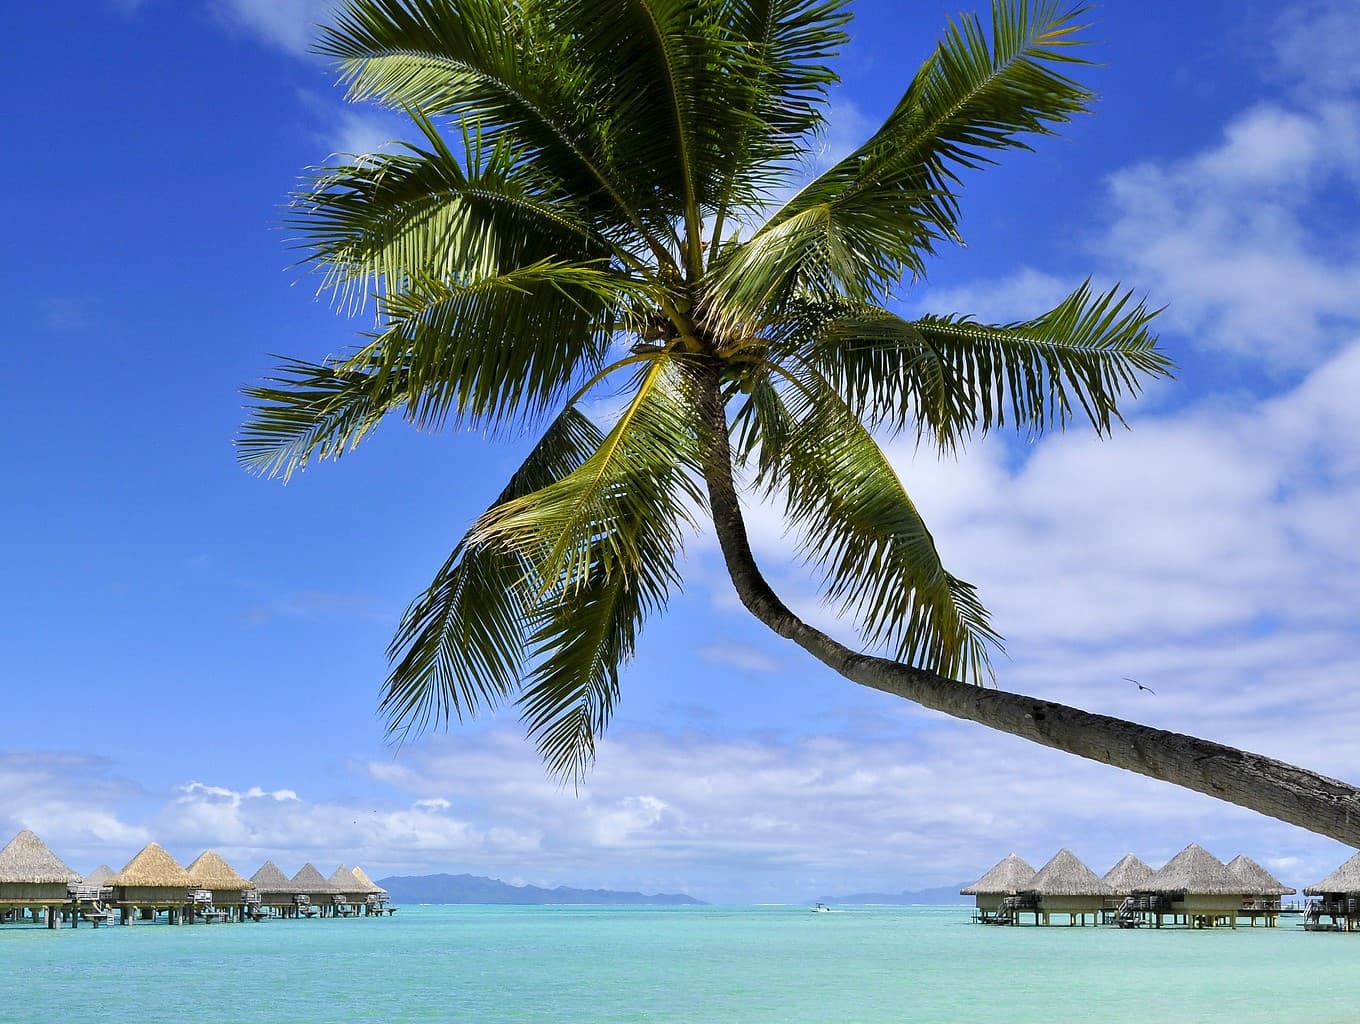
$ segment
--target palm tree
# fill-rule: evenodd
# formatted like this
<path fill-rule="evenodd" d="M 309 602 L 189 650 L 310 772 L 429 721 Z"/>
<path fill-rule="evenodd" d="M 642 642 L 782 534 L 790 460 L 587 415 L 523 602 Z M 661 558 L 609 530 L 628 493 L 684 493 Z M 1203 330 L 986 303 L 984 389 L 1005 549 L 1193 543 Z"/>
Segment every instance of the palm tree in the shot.
<path fill-rule="evenodd" d="M 1049 0 L 993 0 L 989 29 L 971 16 L 951 24 L 882 126 L 855 151 L 795 190 L 823 119 L 832 59 L 849 18 L 843 0 L 348 0 L 317 46 L 338 63 L 353 100 L 377 100 L 408 113 L 416 140 L 392 155 L 368 155 L 322 169 L 296 199 L 292 221 L 325 289 L 353 311 L 375 295 L 376 329 L 348 354 L 318 362 L 291 360 L 248 394 L 257 404 L 238 442 L 241 462 L 258 473 L 283 476 L 354 447 L 388 413 L 427 429 L 452 424 L 500 435 L 531 429 L 538 440 L 500 495 L 466 533 L 399 625 L 381 709 L 398 735 L 514 701 L 551 769 L 572 780 L 586 771 L 620 694 L 619 671 L 678 582 L 677 556 L 686 533 L 708 513 L 740 600 L 760 620 L 848 679 L 1018 736 L 1220 797 L 1360 846 L 1360 806 L 1355 788 L 1254 754 L 990 687 L 989 652 L 1000 644 L 973 586 L 952 575 L 877 440 L 907 431 L 945 451 L 1001 426 L 1035 436 L 1081 419 L 1102 435 L 1121 419 L 1118 404 L 1170 370 L 1151 330 L 1153 314 L 1127 291 L 1080 288 L 1047 313 L 999 326 L 956 315 L 904 318 L 893 311 L 894 289 L 920 275 L 937 245 L 959 240 L 958 177 L 1087 110 L 1093 96 L 1067 74 L 1080 66 L 1080 10 Z M 860 631 L 864 650 L 851 649 L 795 616 L 771 589 L 751 555 L 737 484 L 781 504 L 826 595 Z M 602 397 L 613 399 L 617 416 L 591 418 Z"/>

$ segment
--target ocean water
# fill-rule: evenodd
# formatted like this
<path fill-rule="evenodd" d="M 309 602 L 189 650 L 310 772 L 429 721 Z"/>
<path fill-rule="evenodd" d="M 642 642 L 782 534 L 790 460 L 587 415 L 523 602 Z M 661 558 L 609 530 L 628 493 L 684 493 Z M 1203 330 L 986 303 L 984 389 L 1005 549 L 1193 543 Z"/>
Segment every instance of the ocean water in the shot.
<path fill-rule="evenodd" d="M 1096 1021 L 1254 1022 L 1304 1020 L 1317 1024 L 1359 1021 L 1360 935 L 1305 933 L 1292 922 L 1277 929 L 1122 931 L 1114 927 L 983 928 L 962 908 L 855 908 L 815 915 L 803 907 L 681 908 L 567 907 L 405 907 L 392 917 L 186 926 L 149 925 L 54 931 L 28 926 L 0 926 L 0 1023 L 96 1021 L 393 1024 L 408 1022 L 646 1022 L 650 1024 L 845 1024 Z"/>

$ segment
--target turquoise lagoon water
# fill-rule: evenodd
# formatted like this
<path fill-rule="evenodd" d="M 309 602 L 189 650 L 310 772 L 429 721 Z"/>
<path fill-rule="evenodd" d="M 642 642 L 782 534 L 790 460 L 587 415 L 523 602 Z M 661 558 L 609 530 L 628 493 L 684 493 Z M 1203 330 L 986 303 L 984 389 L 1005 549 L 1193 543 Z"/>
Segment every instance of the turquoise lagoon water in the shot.
<path fill-rule="evenodd" d="M 985 928 L 971 924 L 968 910 L 951 908 L 856 908 L 816 915 L 803 908 L 405 907 L 392 918 L 283 921 L 230 925 L 101 927 L 55 932 L 29 926 L 0 926 L 0 1022 L 209 1021 L 363 1024 L 367 1022 L 597 1022 L 803 1024 L 1102 1021 L 1253 1022 L 1303 1020 L 1318 1024 L 1359 1021 L 1360 935 L 1307 934 L 1292 924 L 1277 929 L 1124 931 L 1113 928 Z"/>

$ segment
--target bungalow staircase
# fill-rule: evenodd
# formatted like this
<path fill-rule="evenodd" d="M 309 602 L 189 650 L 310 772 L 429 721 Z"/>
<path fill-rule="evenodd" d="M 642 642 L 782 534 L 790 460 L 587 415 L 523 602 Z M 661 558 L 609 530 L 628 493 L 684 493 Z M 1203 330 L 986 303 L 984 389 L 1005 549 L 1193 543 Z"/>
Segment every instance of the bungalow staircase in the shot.
<path fill-rule="evenodd" d="M 991 917 L 987 919 L 987 923 L 998 925 L 1013 925 L 1018 923 L 1019 910 L 1027 904 L 1023 897 L 1016 896 L 1008 896 L 1003 899 L 998 907 Z"/>
<path fill-rule="evenodd" d="M 1144 923 L 1141 912 L 1146 903 L 1133 896 L 1126 896 L 1116 910 L 1113 919 L 1115 924 L 1122 928 L 1136 928 Z"/>

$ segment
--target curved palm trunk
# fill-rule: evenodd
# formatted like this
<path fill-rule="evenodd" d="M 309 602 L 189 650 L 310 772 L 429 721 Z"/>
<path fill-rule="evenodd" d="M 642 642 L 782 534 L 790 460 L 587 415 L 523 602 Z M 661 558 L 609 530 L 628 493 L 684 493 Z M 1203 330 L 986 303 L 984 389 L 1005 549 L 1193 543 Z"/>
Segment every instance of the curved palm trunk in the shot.
<path fill-rule="evenodd" d="M 940 675 L 851 650 L 795 616 L 767 584 L 753 558 L 735 488 L 725 412 L 715 368 L 700 370 L 699 400 L 704 436 L 704 471 L 715 528 L 731 579 L 745 607 L 776 633 L 791 640 L 833 670 L 856 683 L 910 700 L 923 706 L 1064 751 L 1195 790 L 1360 848 L 1360 788 L 1257 754 L 1205 740 L 1014 693 L 965 684 Z"/>

